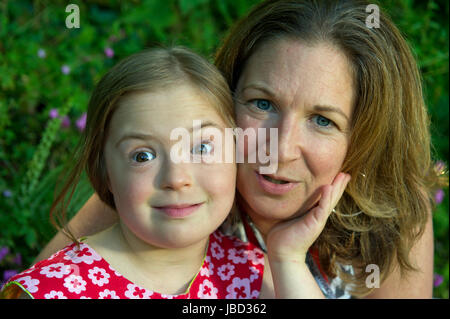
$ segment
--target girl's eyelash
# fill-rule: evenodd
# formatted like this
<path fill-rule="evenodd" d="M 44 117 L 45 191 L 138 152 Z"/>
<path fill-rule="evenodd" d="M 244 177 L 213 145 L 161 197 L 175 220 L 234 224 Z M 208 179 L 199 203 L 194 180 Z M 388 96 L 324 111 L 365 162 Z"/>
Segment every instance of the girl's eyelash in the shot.
<path fill-rule="evenodd" d="M 139 150 L 136 150 L 130 153 L 130 159 L 134 165 L 142 165 L 148 162 L 150 162 L 156 158 L 156 154 L 153 152 L 147 149 L 143 149 Z M 150 153 L 152 158 L 142 162 L 137 161 L 136 156 L 140 153 Z"/>

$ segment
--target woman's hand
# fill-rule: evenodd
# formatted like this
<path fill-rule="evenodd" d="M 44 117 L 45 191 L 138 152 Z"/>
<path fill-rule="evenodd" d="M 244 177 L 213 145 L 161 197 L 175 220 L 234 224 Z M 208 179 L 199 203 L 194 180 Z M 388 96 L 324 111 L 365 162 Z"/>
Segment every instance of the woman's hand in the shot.
<path fill-rule="evenodd" d="M 321 233 L 329 216 L 341 197 L 347 185 L 351 178 L 349 174 L 339 173 L 335 178 L 331 185 L 326 185 L 322 187 L 322 194 L 318 205 L 314 207 L 303 215 L 288 221 L 279 223 L 271 229 L 267 236 L 266 243 L 269 260 L 276 262 L 285 261 L 305 262 L 306 255 L 308 250 Z"/>

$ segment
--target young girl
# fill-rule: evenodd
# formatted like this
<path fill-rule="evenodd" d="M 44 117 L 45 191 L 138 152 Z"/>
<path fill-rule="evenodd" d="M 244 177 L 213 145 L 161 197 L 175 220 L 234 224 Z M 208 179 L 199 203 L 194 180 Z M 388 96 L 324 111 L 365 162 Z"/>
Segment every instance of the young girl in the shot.
<path fill-rule="evenodd" d="M 74 162 L 75 166 L 64 187 L 52 206 L 52 218 L 63 224 L 65 210 L 81 173 L 85 169 L 95 191 L 106 204 L 118 212 L 119 222 L 112 227 L 91 237 L 79 240 L 72 237 L 74 243 L 12 278 L 5 286 L 3 293 L 5 297 L 61 298 L 256 298 L 260 296 L 264 266 L 264 255 L 258 248 L 216 231 L 228 215 L 234 201 L 236 170 L 235 163 L 206 160 L 222 149 L 222 154 L 231 151 L 209 135 L 207 129 L 219 129 L 222 133 L 226 127 L 233 127 L 232 100 L 226 83 L 218 71 L 202 58 L 183 48 L 153 49 L 133 55 L 113 67 L 101 80 L 94 91 L 89 104 L 86 128 L 81 148 Z M 190 133 L 190 161 L 174 162 L 172 156 L 172 148 L 177 142 L 170 133 L 179 128 L 186 128 Z M 193 120 L 200 120 L 203 127 L 193 127 Z M 66 234 L 71 235 L 71 231 L 65 227 Z M 201 143 L 193 144 L 196 139 Z"/>

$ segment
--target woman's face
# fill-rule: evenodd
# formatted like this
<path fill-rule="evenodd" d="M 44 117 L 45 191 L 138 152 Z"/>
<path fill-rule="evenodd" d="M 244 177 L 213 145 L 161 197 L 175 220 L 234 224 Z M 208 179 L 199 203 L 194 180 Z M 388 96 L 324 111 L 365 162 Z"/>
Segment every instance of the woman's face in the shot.
<path fill-rule="evenodd" d="M 268 128 L 278 128 L 278 169 L 271 177 L 258 174 L 260 164 L 246 162 L 238 165 L 237 187 L 242 199 L 243 208 L 250 216 L 263 233 L 267 232 L 275 223 L 304 213 L 318 202 L 321 186 L 332 183 L 335 176 L 339 173 L 348 149 L 350 127 L 354 101 L 354 83 L 349 62 L 343 52 L 331 45 L 324 43 L 309 45 L 303 42 L 286 39 L 264 42 L 248 60 L 238 82 L 236 90 L 237 96 L 236 108 L 237 126 L 243 129 L 252 128 L 267 128 L 267 150 L 270 136 Z M 248 145 L 244 143 L 244 155 L 247 155 Z"/>

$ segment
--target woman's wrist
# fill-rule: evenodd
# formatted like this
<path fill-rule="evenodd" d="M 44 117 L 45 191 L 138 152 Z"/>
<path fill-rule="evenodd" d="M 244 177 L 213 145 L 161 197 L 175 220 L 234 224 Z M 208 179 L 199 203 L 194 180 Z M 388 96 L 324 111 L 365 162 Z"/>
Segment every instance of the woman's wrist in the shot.
<path fill-rule="evenodd" d="M 279 258 L 271 259 L 268 255 L 275 291 L 275 295 L 277 299 L 323 299 L 325 297 L 316 282 L 306 263 L 305 258 L 297 255 L 295 258 Z"/>

